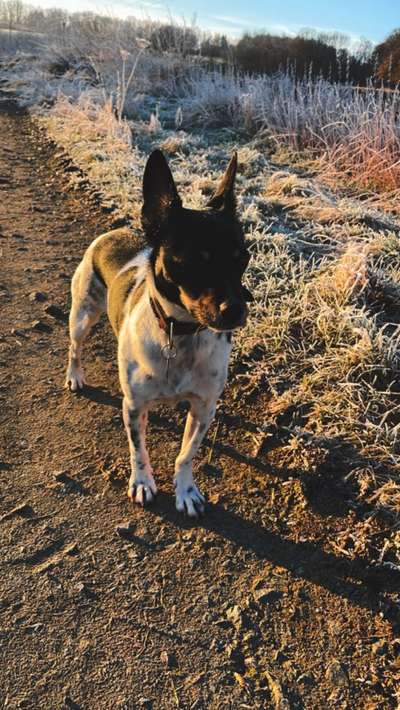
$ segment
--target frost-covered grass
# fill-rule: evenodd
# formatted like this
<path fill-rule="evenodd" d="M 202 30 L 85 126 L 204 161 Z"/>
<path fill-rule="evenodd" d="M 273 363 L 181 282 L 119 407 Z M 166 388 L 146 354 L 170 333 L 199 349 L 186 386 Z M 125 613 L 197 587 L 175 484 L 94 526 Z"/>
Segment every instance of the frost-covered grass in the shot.
<path fill-rule="evenodd" d="M 332 181 L 369 190 L 391 191 L 400 189 L 400 91 L 386 92 L 373 89 L 359 90 L 351 86 L 333 85 L 321 79 L 313 82 L 309 80 L 296 81 L 289 75 L 250 77 L 229 73 L 223 74 L 215 72 L 187 80 L 183 99 L 183 112 L 189 123 L 212 126 L 231 126 L 251 133 L 264 131 L 266 138 L 294 152 L 304 151 L 310 160 L 318 160 L 315 166 Z"/>
<path fill-rule="evenodd" d="M 297 81 L 288 74 L 254 77 L 239 74 L 228 68 L 211 71 L 198 59 L 171 53 L 160 55 L 148 49 L 148 41 L 138 35 L 117 39 L 109 37 L 98 47 L 92 37 L 74 37 L 66 41 L 51 44 L 35 56 L 24 55 L 3 69 L 3 76 L 15 87 L 28 106 L 43 102 L 53 103 L 61 93 L 75 100 L 88 88 L 96 89 L 103 102 L 111 100 L 117 112 L 131 119 L 143 118 L 158 110 L 161 124 L 171 126 L 178 110 L 180 124 L 187 130 L 202 130 L 221 127 L 249 136 L 263 136 L 265 149 L 286 151 L 286 157 L 300 154 L 310 167 L 322 174 L 327 182 L 379 194 L 381 204 L 398 211 L 400 189 L 400 93 L 367 88 L 359 89 L 352 86 L 334 85 L 322 79 Z"/>
<path fill-rule="evenodd" d="M 114 211 L 116 215 L 137 219 L 140 207 L 141 195 L 140 179 L 144 169 L 144 158 L 134 146 L 130 127 L 126 122 L 117 120 L 110 101 L 104 103 L 96 101 L 90 94 L 82 94 L 80 98 L 74 103 L 61 96 L 46 117 L 37 117 L 46 127 L 49 133 L 90 180 L 92 185 L 99 191 L 104 208 Z M 72 173 L 71 186 L 79 191 L 81 174 Z"/>

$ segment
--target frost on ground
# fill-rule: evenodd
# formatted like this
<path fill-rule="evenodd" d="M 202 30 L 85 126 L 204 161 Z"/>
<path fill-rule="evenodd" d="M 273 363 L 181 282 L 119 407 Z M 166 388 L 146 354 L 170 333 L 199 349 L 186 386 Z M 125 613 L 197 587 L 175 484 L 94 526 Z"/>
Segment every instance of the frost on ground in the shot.
<path fill-rule="evenodd" d="M 164 71 L 169 80 L 152 84 L 151 77 L 160 76 L 160 59 L 144 57 L 146 72 L 138 69 L 126 98 L 128 119 L 118 117 L 118 96 L 121 92 L 121 68 L 113 92 L 111 68 L 107 80 L 97 81 L 104 68 L 91 72 L 77 63 L 58 78 L 50 70 L 21 59 L 23 71 L 17 82 L 15 65 L 7 67 L 9 86 L 17 90 L 52 138 L 79 170 L 70 172 L 71 187 L 78 189 L 88 180 L 106 209 L 138 228 L 141 202 L 141 178 L 146 157 L 152 148 L 161 147 L 167 155 L 185 205 L 201 208 L 235 147 L 240 152 L 237 185 L 238 209 L 246 230 L 252 257 L 246 279 L 255 299 L 248 325 L 236 338 L 233 371 L 242 381 L 242 391 L 249 402 L 262 397 L 265 418 L 259 422 L 257 445 L 261 451 L 272 427 L 284 418 L 284 436 L 275 465 L 284 469 L 299 468 L 312 473 L 332 461 L 332 450 L 341 454 L 341 476 L 352 482 L 370 517 L 383 510 L 394 527 L 400 519 L 399 400 L 400 274 L 399 225 L 393 196 L 397 196 L 398 161 L 389 162 L 398 149 L 400 132 L 395 98 L 384 105 L 374 91 L 366 98 L 347 88 L 304 85 L 285 103 L 293 88 L 288 77 L 249 79 L 186 70 L 178 83 L 176 67 Z M 390 544 L 385 544 L 385 560 L 395 559 L 400 547 L 400 537 L 393 526 Z M 369 534 L 354 529 L 347 554 L 359 553 Z M 369 140 L 361 145 L 359 127 L 363 120 Z M 367 191 L 358 198 L 354 185 Z M 386 173 L 389 192 L 383 190 Z M 324 140 L 325 150 L 315 149 Z"/>

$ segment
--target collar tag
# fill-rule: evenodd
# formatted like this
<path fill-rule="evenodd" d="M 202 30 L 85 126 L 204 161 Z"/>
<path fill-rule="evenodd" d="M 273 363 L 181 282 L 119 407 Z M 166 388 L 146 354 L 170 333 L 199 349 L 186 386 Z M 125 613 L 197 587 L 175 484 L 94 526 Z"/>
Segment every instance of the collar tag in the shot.
<path fill-rule="evenodd" d="M 166 360 L 166 375 L 168 381 L 169 369 L 169 364 L 171 359 L 175 359 L 177 355 L 177 351 L 176 347 L 173 342 L 173 336 L 174 324 L 173 320 L 169 320 L 168 339 L 168 343 L 162 347 L 161 351 L 163 356 Z"/>

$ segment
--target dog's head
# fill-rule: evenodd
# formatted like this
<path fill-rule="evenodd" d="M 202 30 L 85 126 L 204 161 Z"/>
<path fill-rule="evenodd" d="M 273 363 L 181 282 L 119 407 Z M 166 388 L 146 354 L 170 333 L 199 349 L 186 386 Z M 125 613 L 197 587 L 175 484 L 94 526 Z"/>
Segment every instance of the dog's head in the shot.
<path fill-rule="evenodd" d="M 235 211 L 234 184 L 237 166 L 237 154 L 234 153 L 226 171 L 206 209 L 201 211 L 183 208 L 170 169 L 162 152 L 156 149 L 148 158 L 143 179 L 143 191 L 142 224 L 148 240 L 152 247 L 152 265 L 157 290 L 169 300 L 182 306 L 195 317 L 199 323 L 218 331 L 229 331 L 244 325 L 247 317 L 247 301 L 252 300 L 251 294 L 242 284 L 242 277 L 249 260 L 249 255 L 245 245 L 243 231 Z"/>

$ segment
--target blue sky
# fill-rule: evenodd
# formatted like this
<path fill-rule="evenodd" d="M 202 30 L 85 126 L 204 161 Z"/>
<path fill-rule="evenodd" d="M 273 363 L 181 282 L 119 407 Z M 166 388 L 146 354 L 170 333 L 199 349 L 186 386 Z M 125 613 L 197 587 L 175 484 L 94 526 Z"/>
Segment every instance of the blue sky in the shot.
<path fill-rule="evenodd" d="M 195 15 L 197 24 L 202 28 L 217 32 L 223 32 L 237 38 L 245 31 L 265 30 L 282 34 L 295 34 L 300 28 L 313 27 L 323 30 L 338 30 L 356 37 L 364 36 L 375 42 L 383 40 L 388 33 L 400 26 L 400 2 L 393 0 L 323 0 L 256 0 L 246 4 L 243 0 L 171 0 L 167 3 L 159 0 L 118 0 L 112 3 L 108 0 L 36 0 L 35 4 L 48 7 L 63 7 L 71 11 L 82 10 L 91 10 L 125 17 L 129 15 L 142 16 L 163 20 L 171 16 L 177 20 L 184 19 L 188 24 Z"/>

